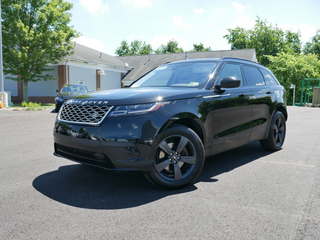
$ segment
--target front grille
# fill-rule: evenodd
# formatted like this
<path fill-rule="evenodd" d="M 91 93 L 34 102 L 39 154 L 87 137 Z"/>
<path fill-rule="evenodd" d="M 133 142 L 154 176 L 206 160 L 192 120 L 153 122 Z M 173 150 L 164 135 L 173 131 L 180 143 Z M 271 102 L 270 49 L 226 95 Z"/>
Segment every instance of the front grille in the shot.
<path fill-rule="evenodd" d="M 89 105 L 75 104 L 65 103 L 63 106 L 61 111 L 59 115 L 59 120 L 65 121 L 73 123 L 84 123 L 96 125 L 101 123 L 111 109 L 112 107 L 104 105 Z"/>

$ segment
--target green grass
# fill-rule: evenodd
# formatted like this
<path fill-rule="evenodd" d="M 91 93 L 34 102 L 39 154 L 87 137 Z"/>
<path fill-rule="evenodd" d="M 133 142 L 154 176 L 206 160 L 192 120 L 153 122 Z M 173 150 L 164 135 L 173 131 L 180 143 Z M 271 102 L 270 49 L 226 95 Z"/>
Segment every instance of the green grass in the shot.
<path fill-rule="evenodd" d="M 51 103 L 35 103 L 29 102 L 28 104 L 26 103 L 15 103 L 13 107 L 8 107 L 14 111 L 42 111 L 47 109 L 54 108 L 55 106 L 55 104 Z"/>

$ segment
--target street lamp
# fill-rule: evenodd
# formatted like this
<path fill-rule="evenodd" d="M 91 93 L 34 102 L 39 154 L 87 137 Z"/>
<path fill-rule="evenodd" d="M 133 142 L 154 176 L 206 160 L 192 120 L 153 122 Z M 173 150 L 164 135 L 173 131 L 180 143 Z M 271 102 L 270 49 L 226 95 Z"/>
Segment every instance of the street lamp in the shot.
<path fill-rule="evenodd" d="M 295 85 L 293 84 L 291 84 L 290 89 L 293 89 L 293 106 L 295 106 Z"/>

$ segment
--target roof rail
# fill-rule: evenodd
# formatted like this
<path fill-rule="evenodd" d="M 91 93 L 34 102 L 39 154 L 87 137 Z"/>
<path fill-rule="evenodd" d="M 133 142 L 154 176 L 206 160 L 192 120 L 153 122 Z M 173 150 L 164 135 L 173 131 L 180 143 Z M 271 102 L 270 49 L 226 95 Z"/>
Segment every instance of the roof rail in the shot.
<path fill-rule="evenodd" d="M 238 60 L 245 61 L 253 63 L 258 64 L 262 66 L 263 66 L 263 65 L 257 62 L 256 62 L 249 60 L 240 58 L 230 57 L 223 57 L 220 59 L 226 60 L 224 59 Z"/>

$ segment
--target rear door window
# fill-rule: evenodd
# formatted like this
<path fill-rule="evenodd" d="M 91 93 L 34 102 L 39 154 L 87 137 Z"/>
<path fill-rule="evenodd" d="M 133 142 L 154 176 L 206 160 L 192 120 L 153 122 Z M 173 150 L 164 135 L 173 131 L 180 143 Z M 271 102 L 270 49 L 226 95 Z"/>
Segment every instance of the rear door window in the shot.
<path fill-rule="evenodd" d="M 261 86 L 266 85 L 265 81 L 261 73 L 258 68 L 245 65 L 244 64 L 243 68 L 246 78 L 247 85 L 250 86 Z"/>
<path fill-rule="evenodd" d="M 274 77 L 267 71 L 261 68 L 260 69 L 260 70 L 263 75 L 267 85 L 278 85 L 278 83 L 276 79 L 274 79 Z"/>

